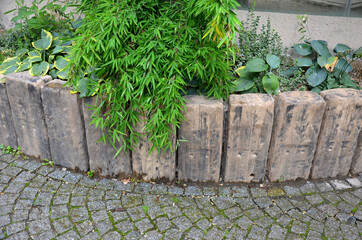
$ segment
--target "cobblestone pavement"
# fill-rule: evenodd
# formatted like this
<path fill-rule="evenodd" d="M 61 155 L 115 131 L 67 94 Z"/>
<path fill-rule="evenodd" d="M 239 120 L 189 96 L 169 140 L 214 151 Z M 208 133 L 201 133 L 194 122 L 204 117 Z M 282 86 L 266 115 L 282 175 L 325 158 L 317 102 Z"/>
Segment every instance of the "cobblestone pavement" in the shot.
<path fill-rule="evenodd" d="M 72 173 L 61 168 L 46 166 L 35 160 L 24 160 L 8 155 L 1 155 L 0 163 L 0 239 L 152 239 L 328 239 L 361 239 L 362 231 L 362 178 L 351 178 L 310 183 L 306 182 L 298 185 L 289 183 L 269 186 L 262 188 L 239 184 L 227 186 L 214 185 L 196 186 L 180 184 L 170 185 L 130 182 L 126 185 L 121 181 L 107 179 L 97 180 L 80 173 Z"/>

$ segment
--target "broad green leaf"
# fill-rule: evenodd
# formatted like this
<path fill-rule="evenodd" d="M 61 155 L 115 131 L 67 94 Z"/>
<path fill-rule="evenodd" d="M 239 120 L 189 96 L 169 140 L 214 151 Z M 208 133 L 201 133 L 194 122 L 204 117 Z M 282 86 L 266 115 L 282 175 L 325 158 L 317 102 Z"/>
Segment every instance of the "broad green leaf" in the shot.
<path fill-rule="evenodd" d="M 324 41 L 317 40 L 313 40 L 312 42 L 311 40 L 311 45 L 314 50 L 321 56 L 325 56 L 328 57 L 332 54 L 329 53 L 328 47 L 322 42 Z"/>
<path fill-rule="evenodd" d="M 309 67 L 313 65 L 312 60 L 309 58 L 301 57 L 303 58 L 296 59 L 295 61 L 295 65 L 298 67 Z"/>
<path fill-rule="evenodd" d="M 20 67 L 21 63 L 20 58 L 18 57 L 12 57 L 14 58 L 9 58 L 4 61 L 0 66 L 0 74 L 6 75 L 14 72 Z"/>
<path fill-rule="evenodd" d="M 50 76 L 54 79 L 58 78 L 57 77 L 58 70 L 56 69 L 52 69 L 49 73 Z"/>
<path fill-rule="evenodd" d="M 240 76 L 243 70 L 246 66 L 242 66 L 238 68 L 234 71 L 239 75 Z"/>
<path fill-rule="evenodd" d="M 251 80 L 246 78 L 239 78 L 239 79 L 235 81 L 235 88 L 234 90 L 238 92 L 240 92 L 245 91 L 251 89 L 254 85 L 254 81 Z"/>
<path fill-rule="evenodd" d="M 248 72 L 260 72 L 264 71 L 268 69 L 268 66 L 263 59 L 259 58 L 255 58 L 246 63 L 246 68 L 244 70 Z"/>
<path fill-rule="evenodd" d="M 327 60 L 327 64 L 324 66 L 328 72 L 333 72 L 335 67 L 337 64 L 339 60 L 338 61 L 338 57 L 329 57 Z"/>
<path fill-rule="evenodd" d="M 28 55 L 31 57 L 37 56 L 41 57 L 41 53 L 38 51 L 35 50 L 33 51 L 28 52 Z"/>
<path fill-rule="evenodd" d="M 299 69 L 298 67 L 292 67 L 290 68 L 286 71 L 281 72 L 281 75 L 288 77 L 290 77 L 297 73 Z"/>
<path fill-rule="evenodd" d="M 46 75 L 49 69 L 49 64 L 46 62 L 43 62 L 39 63 L 33 64 L 29 71 L 29 73 L 33 76 L 41 76 L 39 75 L 43 76 Z"/>
<path fill-rule="evenodd" d="M 339 86 L 336 80 L 333 76 L 329 75 L 328 74 L 327 81 L 327 89 L 331 89 L 338 88 Z"/>
<path fill-rule="evenodd" d="M 266 60 L 272 70 L 273 69 L 278 68 L 280 65 L 280 58 L 275 55 L 269 54 L 266 56 Z"/>
<path fill-rule="evenodd" d="M 53 37 L 52 46 L 56 46 L 54 47 L 60 46 L 60 45 L 62 42 L 63 41 L 58 38 L 60 37 L 55 37 L 53 34 Z"/>
<path fill-rule="evenodd" d="M 62 58 L 57 58 L 57 59 L 54 63 L 55 68 L 59 69 L 57 70 L 61 70 L 66 69 L 64 68 L 68 65 L 68 61 L 70 61 L 65 58 L 61 57 Z"/>
<path fill-rule="evenodd" d="M 29 57 L 29 60 L 31 63 L 40 62 L 42 61 L 41 57 L 37 56 L 33 56 L 35 57 Z"/>
<path fill-rule="evenodd" d="M 52 34 L 49 32 L 43 29 L 42 32 L 42 38 L 32 43 L 33 47 L 38 50 L 48 50 L 50 47 L 52 43 Z"/>
<path fill-rule="evenodd" d="M 69 78 L 69 74 L 68 70 L 64 69 L 62 70 L 61 70 L 57 72 L 57 76 L 61 79 L 65 80 Z"/>
<path fill-rule="evenodd" d="M 258 88 L 255 86 L 250 89 L 242 92 L 242 94 L 249 93 L 258 93 Z"/>
<path fill-rule="evenodd" d="M 345 73 L 346 74 L 343 74 L 340 82 L 343 86 L 343 88 L 350 88 L 359 89 L 357 84 L 354 82 L 352 80 L 349 74 Z"/>
<path fill-rule="evenodd" d="M 53 50 L 51 54 L 55 54 L 63 52 L 63 47 L 61 46 L 56 46 Z"/>
<path fill-rule="evenodd" d="M 322 89 L 319 87 L 315 87 L 310 90 L 313 92 L 315 92 L 319 94 L 321 93 L 323 89 Z"/>
<path fill-rule="evenodd" d="M 324 67 L 327 63 L 327 59 L 329 59 L 325 56 L 319 56 L 317 59 L 317 63 L 318 63 L 320 67 Z"/>
<path fill-rule="evenodd" d="M 305 56 L 312 54 L 313 51 L 310 45 L 308 44 L 303 43 L 301 44 L 297 44 L 293 45 L 293 49 L 300 55 Z"/>
<path fill-rule="evenodd" d="M 15 54 L 16 56 L 21 57 L 27 53 L 28 53 L 28 49 L 22 48 L 18 50 L 17 50 Z"/>
<path fill-rule="evenodd" d="M 344 53 L 345 51 L 349 51 L 354 52 L 350 50 L 353 50 L 348 46 L 344 44 L 339 44 L 341 43 L 337 44 L 333 50 L 335 53 L 340 53 L 338 52 Z"/>
<path fill-rule="evenodd" d="M 362 57 L 362 47 L 361 47 L 355 51 L 354 54 L 355 55 Z"/>
<path fill-rule="evenodd" d="M 24 71 L 29 69 L 31 67 L 32 63 L 30 60 L 30 57 L 26 58 L 21 64 L 21 65 L 17 71 L 18 72 Z"/>
<path fill-rule="evenodd" d="M 264 76 L 262 80 L 262 84 L 264 89 L 267 93 L 271 94 L 275 93 L 275 92 L 279 86 L 279 82 L 278 77 L 273 74 L 269 74 L 269 75 Z"/>
<path fill-rule="evenodd" d="M 333 75 L 337 77 L 338 78 L 345 73 L 346 73 L 350 72 L 353 68 L 347 61 L 343 59 L 339 59 L 333 71 Z"/>
<path fill-rule="evenodd" d="M 322 68 L 322 69 L 317 66 L 316 66 L 309 68 L 306 72 L 307 82 L 313 87 L 315 87 L 322 83 L 326 78 L 328 73 L 326 69 Z"/>

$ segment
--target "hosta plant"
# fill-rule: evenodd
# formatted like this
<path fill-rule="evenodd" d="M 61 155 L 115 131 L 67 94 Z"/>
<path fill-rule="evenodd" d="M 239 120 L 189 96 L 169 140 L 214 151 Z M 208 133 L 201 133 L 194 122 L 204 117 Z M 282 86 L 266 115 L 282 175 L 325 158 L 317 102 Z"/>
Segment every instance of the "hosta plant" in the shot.
<path fill-rule="evenodd" d="M 51 75 L 54 78 L 67 79 L 67 70 L 65 70 L 66 65 L 67 66 L 69 59 L 68 55 L 70 46 L 70 42 L 61 40 L 57 33 L 52 34 L 46 30 L 42 30 L 41 37 L 40 39 L 32 43 L 33 48 L 30 52 L 28 49 L 21 49 L 16 52 L 15 57 L 9 58 L 4 61 L 0 66 L 0 74 L 4 74 L 4 75 L 15 72 L 19 72 L 29 70 L 29 73 L 33 76 L 43 76 L 47 74 Z"/>
<path fill-rule="evenodd" d="M 257 93 L 259 92 L 264 93 L 275 94 L 279 92 L 279 82 L 278 78 L 272 71 L 280 66 L 280 59 L 277 55 L 268 54 L 266 57 L 266 61 L 261 58 L 254 58 L 246 63 L 246 65 L 236 69 L 236 71 L 240 78 L 235 81 L 235 87 L 234 91 L 241 93 Z"/>
<path fill-rule="evenodd" d="M 352 70 L 351 62 L 355 61 L 357 59 L 362 57 L 362 47 L 355 51 L 346 45 L 342 44 L 337 44 L 333 50 L 334 56 L 330 53 L 326 42 L 321 40 L 312 40 L 312 41 L 294 45 L 293 48 L 298 54 L 302 56 L 301 58 L 295 60 L 295 66 L 289 70 L 286 74 L 290 74 L 299 68 L 305 70 L 306 79 L 312 90 L 312 91 L 319 92 L 323 90 L 342 87 L 343 88 L 353 88 L 358 89 L 358 85 L 354 82 L 352 80 L 348 73 Z"/>

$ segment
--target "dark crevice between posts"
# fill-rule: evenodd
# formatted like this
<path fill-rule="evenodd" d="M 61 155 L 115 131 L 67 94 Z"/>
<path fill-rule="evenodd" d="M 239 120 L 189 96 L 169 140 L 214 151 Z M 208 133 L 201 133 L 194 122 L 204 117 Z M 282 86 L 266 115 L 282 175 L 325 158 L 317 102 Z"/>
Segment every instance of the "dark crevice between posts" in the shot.
<path fill-rule="evenodd" d="M 223 126 L 222 147 L 221 158 L 220 171 L 220 175 L 219 179 L 220 181 L 224 181 L 225 171 L 225 166 L 227 154 L 228 144 L 228 132 L 230 123 L 229 122 L 229 109 L 228 102 L 223 101 L 223 109 L 224 115 L 223 122 Z"/>
<path fill-rule="evenodd" d="M 52 160 L 52 155 L 50 145 L 50 140 L 48 132 L 48 127 L 47 122 L 45 118 L 45 114 L 43 102 L 42 93 L 44 87 L 43 85 L 40 89 L 39 94 L 41 105 L 41 115 L 42 115 L 41 117 L 44 123 L 46 135 L 47 141 L 48 145 L 47 143 L 47 147 L 50 157 L 49 155 L 49 160 Z M 52 81 L 51 79 L 49 82 Z M 44 160 L 43 158 L 42 160 Z"/>
<path fill-rule="evenodd" d="M 326 106 L 323 114 L 322 121 L 320 126 L 318 135 L 316 143 L 316 146 L 314 151 L 312 163 L 310 164 L 313 166 L 311 166 L 309 174 L 308 179 L 311 179 L 312 177 L 312 171 L 313 173 L 316 158 L 317 150 L 318 146 L 320 142 L 321 134 L 323 128 L 324 128 L 326 116 L 328 110 L 328 106 Z"/>
<path fill-rule="evenodd" d="M 273 142 L 274 140 L 273 138 L 276 127 L 277 122 L 276 120 L 278 112 L 278 105 L 277 96 L 274 95 L 273 97 L 274 103 L 274 113 L 272 130 L 271 135 L 269 142 L 269 147 L 268 152 L 266 158 L 266 166 L 264 174 L 264 181 L 267 180 L 270 182 L 271 182 L 270 178 L 269 177 L 269 170 L 271 167 L 271 161 L 269 156 L 270 152 L 270 150 L 272 147 Z"/>
<path fill-rule="evenodd" d="M 179 128 L 176 127 L 176 146 L 174 150 L 175 158 L 175 180 L 178 181 L 178 153 L 179 145 L 178 147 L 179 133 Z"/>
<path fill-rule="evenodd" d="M 13 128 L 15 136 L 15 142 L 16 146 L 12 146 L 12 147 L 16 148 L 15 147 L 19 146 L 18 141 L 18 135 L 16 131 L 14 121 L 13 122 L 14 117 L 13 114 L 9 100 L 6 86 L 6 80 L 4 84 L 5 93 L 7 101 L 8 107 L 9 105 L 9 109 L 11 120 L 11 127 Z"/>
<path fill-rule="evenodd" d="M 88 146 L 86 133 L 86 129 L 84 117 L 83 108 L 83 100 L 79 100 L 79 95 L 77 101 L 77 102 L 80 114 L 80 118 L 83 125 L 83 138 L 85 142 L 85 151 L 87 162 L 87 172 L 91 170 L 90 167 L 90 161 L 88 149 Z"/>

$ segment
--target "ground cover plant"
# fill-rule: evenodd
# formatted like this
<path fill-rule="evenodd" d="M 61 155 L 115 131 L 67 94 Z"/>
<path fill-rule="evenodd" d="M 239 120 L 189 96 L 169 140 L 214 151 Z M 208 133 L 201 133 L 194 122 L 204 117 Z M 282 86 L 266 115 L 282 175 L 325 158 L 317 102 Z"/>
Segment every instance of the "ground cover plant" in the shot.
<path fill-rule="evenodd" d="M 77 30 L 69 66 L 71 76 L 68 83 L 81 92 L 83 85 L 88 86 L 87 95 L 98 92 L 98 104 L 92 108 L 94 112 L 92 122 L 105 131 L 102 140 L 108 140 L 114 147 L 116 142 L 122 140 L 125 145 L 117 152 L 131 148 L 138 141 L 140 134 L 134 130 L 135 123 L 140 122 L 140 115 L 146 116 L 144 132 L 155 149 L 172 149 L 171 139 L 175 134 L 183 115 L 185 100 L 182 96 L 187 93 L 187 88 L 196 88 L 196 92 L 205 92 L 209 97 L 226 98 L 233 90 L 233 78 L 229 71 L 232 65 L 236 50 L 233 40 L 240 24 L 233 10 L 238 4 L 233 0 L 175 0 L 171 1 L 155 0 L 126 0 L 122 1 L 106 0 L 84 0 L 78 9 L 86 16 Z M 94 78 L 84 77 L 84 72 L 89 72 Z"/>

